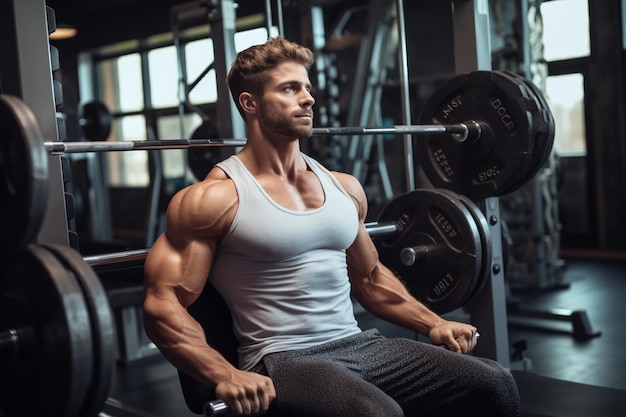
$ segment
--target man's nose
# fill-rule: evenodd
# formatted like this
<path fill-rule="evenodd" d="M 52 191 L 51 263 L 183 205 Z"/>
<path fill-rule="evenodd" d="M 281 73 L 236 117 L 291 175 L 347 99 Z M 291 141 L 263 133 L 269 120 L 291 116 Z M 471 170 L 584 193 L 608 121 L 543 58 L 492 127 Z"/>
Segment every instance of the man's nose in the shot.
<path fill-rule="evenodd" d="M 314 98 L 309 90 L 304 89 L 303 92 L 302 97 L 302 104 L 308 106 L 312 106 L 315 102 L 315 98 Z"/>

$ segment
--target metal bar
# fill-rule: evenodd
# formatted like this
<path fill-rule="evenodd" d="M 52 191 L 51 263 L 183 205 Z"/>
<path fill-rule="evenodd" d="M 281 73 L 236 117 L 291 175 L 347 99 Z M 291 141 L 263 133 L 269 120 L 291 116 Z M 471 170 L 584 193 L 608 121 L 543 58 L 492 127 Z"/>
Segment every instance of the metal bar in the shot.
<path fill-rule="evenodd" d="M 398 45 L 398 57 L 401 82 L 402 108 L 402 112 L 403 120 L 405 124 L 411 124 L 411 112 L 409 86 L 407 42 L 406 35 L 404 8 L 403 0 L 396 0 L 398 36 L 399 40 Z M 414 163 L 412 136 L 405 134 L 403 143 L 405 152 L 404 156 L 406 180 L 406 186 L 408 191 L 415 190 Z"/>
<path fill-rule="evenodd" d="M 22 99 L 33 112 L 44 137 L 54 140 L 58 140 L 58 123 L 54 93 L 54 82 L 50 62 L 50 49 L 45 0 L 13 0 L 13 19 L 15 31 L 13 35 L 18 53 L 16 62 L 10 64 L 3 53 L 3 65 L 13 65 L 18 69 L 19 85 L 10 88 L 18 88 Z M 65 191 L 60 157 L 50 157 L 48 164 L 49 190 L 44 219 L 37 238 L 38 243 L 52 243 L 69 246 L 69 229 L 64 191 Z M 7 4 L 3 1 L 3 14 L 7 13 Z M 2 89 L 9 85 L 3 77 Z M 5 42 L 11 42 L 10 38 Z"/>
<path fill-rule="evenodd" d="M 78 153 L 89 152 L 131 151 L 135 150 L 153 150 L 176 149 L 185 149 L 193 147 L 212 147 L 235 146 L 242 146 L 246 143 L 245 139 L 173 139 L 171 140 L 124 141 L 97 141 L 75 142 L 45 142 L 43 146 L 52 154 Z"/>
<path fill-rule="evenodd" d="M 150 249 L 146 247 L 145 249 L 141 249 L 117 252 L 89 256 L 82 258 L 86 263 L 92 267 L 116 265 L 124 263 L 146 260 L 145 259 Z"/>
<path fill-rule="evenodd" d="M 369 234 L 372 239 L 382 239 L 395 236 L 398 231 L 396 224 L 392 222 L 385 222 L 381 223 L 375 222 L 365 224 L 367 230 Z"/>
<path fill-rule="evenodd" d="M 52 141 L 44 142 L 45 149 L 53 155 L 73 153 L 145 150 L 183 149 L 195 147 L 206 147 L 245 146 L 246 139 L 231 139 L 182 139 L 160 140 L 130 141 L 100 141 L 68 142 Z M 472 122 L 448 125 L 418 125 L 410 126 L 406 125 L 371 127 L 341 127 L 313 128 L 312 136 L 339 135 L 371 135 L 394 134 L 451 134 L 459 142 L 477 139 L 480 135 L 480 127 L 478 123 Z"/>
<path fill-rule="evenodd" d="M 140 249 L 116 252 L 87 256 L 82 259 L 92 267 L 97 267 L 118 265 L 145 260 L 146 257 L 150 250 L 150 248 L 143 248 L 145 249 Z M 391 237 L 397 233 L 397 226 L 392 222 L 385 222 L 381 223 L 375 222 L 365 224 L 367 230 L 371 237 L 376 239 Z"/>

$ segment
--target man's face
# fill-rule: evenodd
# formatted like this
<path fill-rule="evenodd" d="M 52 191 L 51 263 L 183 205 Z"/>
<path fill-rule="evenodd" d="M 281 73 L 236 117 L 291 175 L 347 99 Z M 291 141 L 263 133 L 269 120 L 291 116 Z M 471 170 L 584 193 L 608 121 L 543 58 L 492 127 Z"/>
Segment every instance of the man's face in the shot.
<path fill-rule="evenodd" d="M 259 121 L 264 130 L 273 134 L 280 134 L 294 138 L 307 138 L 312 135 L 313 117 L 313 111 L 312 107 L 315 101 L 311 94 L 311 85 L 306 68 L 300 64 L 293 62 L 284 62 L 268 72 L 267 82 L 264 87 L 264 93 L 259 105 Z"/>

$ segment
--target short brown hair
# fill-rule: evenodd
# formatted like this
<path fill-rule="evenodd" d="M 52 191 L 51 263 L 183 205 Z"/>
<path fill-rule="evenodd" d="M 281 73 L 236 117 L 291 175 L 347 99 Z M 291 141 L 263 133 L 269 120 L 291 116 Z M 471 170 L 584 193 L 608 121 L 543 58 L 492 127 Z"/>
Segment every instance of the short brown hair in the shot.
<path fill-rule="evenodd" d="M 235 102 L 240 113 L 245 121 L 245 116 L 238 99 L 241 93 L 248 92 L 262 97 L 267 71 L 286 61 L 293 61 L 303 65 L 308 71 L 314 62 L 314 54 L 310 49 L 293 42 L 288 41 L 281 37 L 270 38 L 265 44 L 252 46 L 240 52 L 233 63 L 226 79 L 232 97 Z"/>

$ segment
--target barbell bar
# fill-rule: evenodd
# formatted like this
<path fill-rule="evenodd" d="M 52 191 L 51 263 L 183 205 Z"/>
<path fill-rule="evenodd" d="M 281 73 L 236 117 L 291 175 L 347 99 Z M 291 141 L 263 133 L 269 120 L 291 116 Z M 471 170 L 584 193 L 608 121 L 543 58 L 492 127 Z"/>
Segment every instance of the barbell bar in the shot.
<path fill-rule="evenodd" d="M 127 141 L 94 141 L 72 142 L 48 141 L 44 142 L 44 146 L 50 154 L 57 155 L 76 153 L 145 150 L 186 149 L 200 147 L 210 147 L 243 146 L 247 143 L 245 139 L 210 139 L 182 139 Z M 457 142 L 474 141 L 479 140 L 482 129 L 479 123 L 474 121 L 447 125 L 405 125 L 370 127 L 324 127 L 312 129 L 312 136 L 343 135 L 364 135 L 409 134 L 450 134 Z"/>
<path fill-rule="evenodd" d="M 128 266 L 129 264 L 140 263 L 144 261 L 151 249 L 149 248 L 131 250 L 114 252 L 85 256 L 83 259 L 86 264 L 96 269 L 100 268 L 122 266 Z M 369 222 L 365 224 L 368 234 L 374 239 L 378 240 L 396 236 L 399 230 L 398 225 L 393 222 L 390 221 L 386 222 Z M 408 252 L 404 255 L 401 255 L 402 258 L 413 258 L 413 260 L 405 263 L 411 266 L 420 256 L 412 253 L 426 254 L 431 250 L 425 244 L 418 247 L 408 247 L 404 249 Z"/>
<path fill-rule="evenodd" d="M 357 135 L 414 133 L 416 167 L 422 168 L 433 185 L 438 188 L 451 190 L 474 200 L 511 193 L 531 179 L 548 158 L 554 140 L 554 119 L 540 91 L 528 80 L 500 71 L 476 71 L 454 77 L 437 89 L 425 105 L 418 126 L 403 126 L 314 128 L 313 135 Z M 2 230 L 8 231 L 0 245 L 0 259 L 4 259 L 16 248 L 21 248 L 36 238 L 38 231 L 43 223 L 48 192 L 48 154 L 184 148 L 211 155 L 211 147 L 245 145 L 245 139 L 210 139 L 210 132 L 197 138 L 151 141 L 45 142 L 32 111 L 17 97 L 0 95 L 0 192 L 7 201 L 0 208 L 0 224 Z M 211 158 L 193 158 L 210 169 L 216 161 Z"/>

